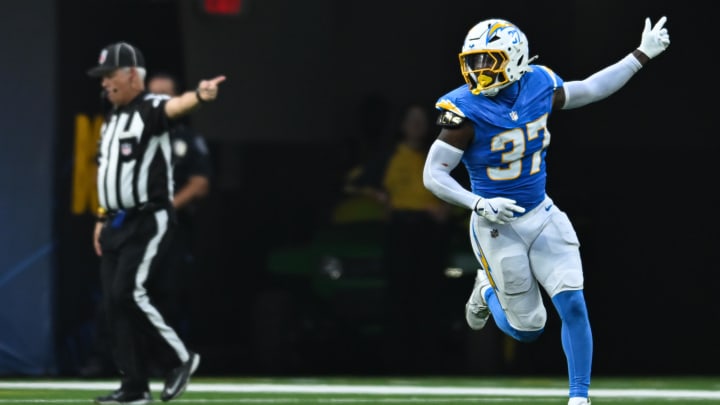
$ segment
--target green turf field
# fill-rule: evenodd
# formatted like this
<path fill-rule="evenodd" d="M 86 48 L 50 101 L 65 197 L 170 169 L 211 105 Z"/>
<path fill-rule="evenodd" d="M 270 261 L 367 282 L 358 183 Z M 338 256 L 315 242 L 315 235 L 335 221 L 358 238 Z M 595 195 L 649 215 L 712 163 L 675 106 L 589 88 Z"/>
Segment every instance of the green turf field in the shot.
<path fill-rule="evenodd" d="M 189 404 L 345 404 L 390 404 L 394 405 L 419 404 L 443 404 L 566 405 L 566 381 L 561 378 L 532 378 L 444 377 L 332 378 L 214 378 L 195 377 L 184 395 L 171 402 Z M 699 405 L 720 404 L 720 377 L 599 378 L 595 377 L 591 390 L 592 405 L 623 405 L 688 404 Z M 60 380 L 0 379 L 0 404 L 49 404 L 66 405 L 92 402 L 92 398 L 116 388 L 118 382 L 106 380 Z M 158 396 L 163 384 L 155 380 L 151 386 L 156 403 L 162 403 Z"/>

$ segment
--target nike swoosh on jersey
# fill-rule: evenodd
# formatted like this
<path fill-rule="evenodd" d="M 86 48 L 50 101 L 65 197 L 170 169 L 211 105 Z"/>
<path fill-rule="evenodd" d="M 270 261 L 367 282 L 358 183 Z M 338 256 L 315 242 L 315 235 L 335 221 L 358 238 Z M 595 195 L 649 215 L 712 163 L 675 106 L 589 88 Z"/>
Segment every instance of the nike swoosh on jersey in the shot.
<path fill-rule="evenodd" d="M 545 211 L 548 211 L 552 208 L 553 204 L 549 204 L 549 205 L 545 207 Z"/>

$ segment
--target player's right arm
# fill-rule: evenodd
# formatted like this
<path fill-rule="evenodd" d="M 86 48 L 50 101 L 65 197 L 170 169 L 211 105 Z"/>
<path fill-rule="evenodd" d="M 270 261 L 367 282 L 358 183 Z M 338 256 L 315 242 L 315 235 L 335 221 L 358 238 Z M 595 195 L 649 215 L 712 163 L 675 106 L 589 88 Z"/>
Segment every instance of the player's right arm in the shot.
<path fill-rule="evenodd" d="M 522 213 L 526 210 L 516 205 L 516 201 L 502 197 L 490 198 L 486 199 L 466 189 L 455 180 L 451 173 L 460 163 L 465 150 L 475 136 L 473 125 L 462 117 L 446 110 L 437 121 L 442 127 L 441 132 L 430 148 L 425 164 L 423 174 L 423 179 L 425 187 L 442 200 L 472 210 L 492 222 L 503 224 L 514 219 L 514 212 Z M 452 120 L 444 120 L 444 118 L 452 118 Z"/>
<path fill-rule="evenodd" d="M 428 153 L 423 172 L 423 181 L 426 188 L 438 197 L 446 201 L 473 210 L 480 197 L 466 189 L 453 178 L 451 173 L 459 164 L 465 149 L 474 136 L 474 128 L 468 123 L 464 122 L 456 126 L 443 126 L 438 137 L 433 143 Z M 449 112 L 443 112 L 444 115 L 453 114 Z"/>

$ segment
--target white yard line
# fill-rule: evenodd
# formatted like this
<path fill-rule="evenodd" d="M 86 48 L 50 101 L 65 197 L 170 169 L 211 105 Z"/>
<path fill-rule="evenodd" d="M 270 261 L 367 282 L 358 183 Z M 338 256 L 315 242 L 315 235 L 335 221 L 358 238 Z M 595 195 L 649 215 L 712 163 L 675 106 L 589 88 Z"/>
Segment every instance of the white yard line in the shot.
<path fill-rule="evenodd" d="M 338 398 L 322 399 L 314 398 L 309 403 L 307 399 L 291 398 L 253 398 L 209 399 L 176 399 L 172 402 L 199 404 L 294 404 L 292 403 L 305 404 L 311 403 L 318 404 L 357 404 L 361 403 L 384 404 L 402 403 L 403 404 L 411 403 L 426 404 L 458 404 L 462 403 L 477 404 L 478 397 L 460 398 L 454 398 L 388 398 L 366 399 L 342 399 Z M 51 400 L 53 399 L 20 399 L 8 400 L 0 399 L 0 403 L 17 404 L 21 403 L 38 404 L 67 403 L 73 399 Z M 482 398 L 482 404 L 503 404 L 514 400 L 503 398 Z M 539 398 L 523 399 L 524 403 L 543 402 L 548 401 Z M 88 398 L 76 399 L 82 402 L 87 402 Z"/>
<path fill-rule="evenodd" d="M 188 387 L 188 392 L 260 393 L 347 394 L 384 395 L 421 395 L 494 396 L 515 397 L 519 396 L 534 397 L 563 397 L 567 395 L 567 389 L 561 389 L 494 387 L 447 387 L 435 386 L 429 387 L 409 386 L 318 384 L 296 384 L 192 383 Z M 591 398 L 654 398 L 677 399 L 720 399 L 720 391 L 702 390 L 640 389 L 590 389 Z M 85 390 L 111 390 L 117 388 L 118 383 L 85 381 L 65 381 L 61 382 L 41 381 L 0 381 L 0 389 L 62 389 Z M 162 383 L 152 383 L 151 390 L 162 390 Z"/>

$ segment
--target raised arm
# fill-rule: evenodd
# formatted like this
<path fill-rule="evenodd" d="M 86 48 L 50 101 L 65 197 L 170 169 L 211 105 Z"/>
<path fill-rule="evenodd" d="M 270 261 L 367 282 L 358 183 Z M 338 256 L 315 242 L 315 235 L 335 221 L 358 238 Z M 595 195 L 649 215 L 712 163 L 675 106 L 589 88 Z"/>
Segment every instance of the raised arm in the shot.
<path fill-rule="evenodd" d="M 574 109 L 604 99 L 623 87 L 636 72 L 651 59 L 663 52 L 669 45 L 670 41 L 668 32 L 664 25 L 667 19 L 664 15 L 652 28 L 650 18 L 646 18 L 641 40 L 639 47 L 619 61 L 595 73 L 584 80 L 574 81 L 566 81 L 562 87 L 556 90 L 552 106 L 557 109 Z"/>
<path fill-rule="evenodd" d="M 195 90 L 186 92 L 178 96 L 172 98 L 167 101 L 165 105 L 165 111 L 167 116 L 172 119 L 185 115 L 200 105 L 215 100 L 218 96 L 219 84 L 226 80 L 226 77 L 221 75 L 209 80 L 201 80 Z"/>

